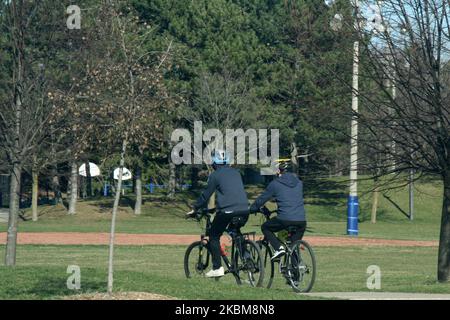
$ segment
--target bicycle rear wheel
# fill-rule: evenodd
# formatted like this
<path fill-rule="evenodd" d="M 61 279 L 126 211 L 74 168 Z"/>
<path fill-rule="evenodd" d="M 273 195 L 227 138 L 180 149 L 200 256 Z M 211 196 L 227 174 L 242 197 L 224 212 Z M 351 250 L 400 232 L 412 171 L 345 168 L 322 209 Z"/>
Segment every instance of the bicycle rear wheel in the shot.
<path fill-rule="evenodd" d="M 190 245 L 187 249 L 185 253 L 184 262 L 184 267 L 186 278 L 202 277 L 204 276 L 210 263 L 211 259 L 211 253 L 207 244 L 201 241 L 196 241 Z"/>
<path fill-rule="evenodd" d="M 263 260 L 260 249 L 259 245 L 253 241 L 249 240 L 244 240 L 242 244 L 242 253 L 239 249 L 235 251 L 234 261 L 235 271 L 238 275 L 241 280 L 247 282 L 254 287 L 260 287 L 263 285 L 264 277 L 264 269 Z"/>
<path fill-rule="evenodd" d="M 289 257 L 288 266 L 287 265 L 288 279 L 291 286 L 295 292 L 309 292 L 313 287 L 316 275 L 316 262 L 314 253 L 311 246 L 307 242 L 303 240 L 299 240 L 292 244 L 292 253 Z"/>

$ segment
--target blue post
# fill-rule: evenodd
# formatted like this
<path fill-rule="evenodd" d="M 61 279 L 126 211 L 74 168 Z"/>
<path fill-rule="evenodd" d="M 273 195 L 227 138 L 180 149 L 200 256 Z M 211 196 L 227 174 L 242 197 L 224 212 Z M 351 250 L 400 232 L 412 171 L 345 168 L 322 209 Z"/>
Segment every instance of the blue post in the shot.
<path fill-rule="evenodd" d="M 347 230 L 347 234 L 350 235 L 358 235 L 358 217 L 359 207 L 358 196 L 349 196 L 347 205 L 348 209 Z"/>
<path fill-rule="evenodd" d="M 104 185 L 103 192 L 103 196 L 106 197 L 108 196 L 108 185 L 106 182 Z"/>
<path fill-rule="evenodd" d="M 154 191 L 154 184 L 152 183 L 150 183 L 150 193 L 153 193 Z"/>

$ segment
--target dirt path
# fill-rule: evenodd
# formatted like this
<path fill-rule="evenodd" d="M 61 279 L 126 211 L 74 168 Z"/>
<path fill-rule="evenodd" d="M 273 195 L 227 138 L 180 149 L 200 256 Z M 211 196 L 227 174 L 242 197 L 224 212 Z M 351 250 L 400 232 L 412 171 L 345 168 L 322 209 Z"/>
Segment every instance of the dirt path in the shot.
<path fill-rule="evenodd" d="M 67 245 L 105 245 L 109 243 L 109 233 L 90 233 L 68 232 L 47 232 L 39 233 L 23 232 L 18 234 L 18 244 L 44 244 Z M 306 236 L 305 239 L 313 246 L 409 246 L 432 247 L 438 246 L 438 241 L 432 241 L 397 240 L 339 237 Z M 199 239 L 198 235 L 151 234 L 134 234 L 118 233 L 116 236 L 116 244 L 121 245 L 155 245 L 159 244 L 166 245 L 186 245 Z M 0 233 L 0 244 L 6 244 L 6 232 Z"/>

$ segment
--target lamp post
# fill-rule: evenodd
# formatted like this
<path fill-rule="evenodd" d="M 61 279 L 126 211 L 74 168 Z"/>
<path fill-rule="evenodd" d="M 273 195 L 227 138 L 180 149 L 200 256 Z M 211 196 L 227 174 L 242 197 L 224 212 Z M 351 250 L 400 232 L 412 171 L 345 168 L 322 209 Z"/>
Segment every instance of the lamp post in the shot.
<path fill-rule="evenodd" d="M 349 193 L 347 205 L 347 235 L 358 235 L 358 221 L 359 205 L 357 189 L 358 169 L 357 167 L 358 163 L 358 120 L 357 116 L 358 112 L 359 66 L 359 42 L 357 39 L 353 45 L 353 60 L 352 83 L 352 102 L 351 106 L 352 110 L 351 125 L 350 150 L 350 176 Z M 359 27 L 358 23 L 359 15 L 359 0 L 354 0 L 355 16 L 356 21 L 355 26 L 357 31 Z M 334 26 L 340 28 L 341 25 L 342 15 L 338 14 L 335 17 Z M 336 0 L 325 0 L 325 4 L 328 6 L 332 6 Z"/>
<path fill-rule="evenodd" d="M 410 221 L 414 220 L 414 179 L 415 171 L 413 166 L 414 156 L 414 150 L 411 149 L 411 162 L 412 166 L 410 169 L 408 178 L 409 198 L 409 219 Z M 408 43 L 407 38 L 410 31 L 411 31 L 409 23 L 402 23 L 398 25 L 398 29 L 400 30 L 400 34 L 404 42 L 403 46 L 405 51 L 408 49 Z M 408 60 L 405 60 L 405 68 L 409 70 L 410 66 Z"/>
<path fill-rule="evenodd" d="M 353 62 L 352 85 L 352 107 L 351 130 L 350 155 L 350 180 L 349 193 L 347 205 L 347 235 L 358 235 L 358 221 L 359 205 L 357 189 L 358 167 L 357 169 L 358 161 L 358 118 L 357 120 L 358 108 L 359 70 L 359 41 L 355 40 L 353 48 Z M 355 0 L 356 20 L 358 17 L 358 0 Z"/>

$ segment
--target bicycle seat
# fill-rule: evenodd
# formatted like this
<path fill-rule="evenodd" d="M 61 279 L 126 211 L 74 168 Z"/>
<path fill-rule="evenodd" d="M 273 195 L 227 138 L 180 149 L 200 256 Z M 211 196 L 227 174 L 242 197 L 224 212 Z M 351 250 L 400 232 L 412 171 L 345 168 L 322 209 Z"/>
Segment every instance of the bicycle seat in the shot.
<path fill-rule="evenodd" d="M 245 224 L 245 221 L 243 217 L 236 216 L 238 217 L 233 217 L 230 222 L 230 226 L 231 225 L 235 227 L 241 226 Z"/>
<path fill-rule="evenodd" d="M 245 220 L 241 217 L 233 217 L 228 225 L 226 229 L 226 232 L 231 235 L 234 234 L 240 234 L 240 229 L 244 224 L 245 226 Z"/>
<path fill-rule="evenodd" d="M 298 228 L 298 226 L 288 226 L 287 230 L 289 234 L 290 233 L 294 233 L 297 232 Z"/>

